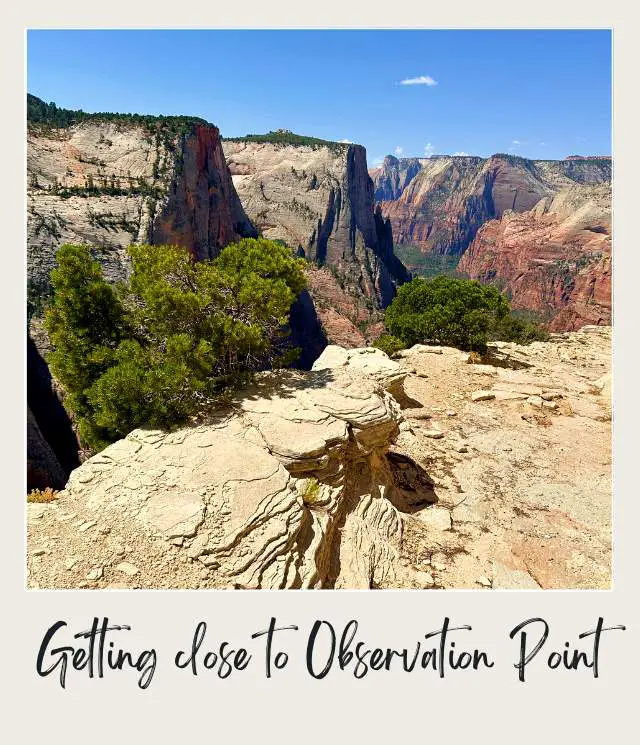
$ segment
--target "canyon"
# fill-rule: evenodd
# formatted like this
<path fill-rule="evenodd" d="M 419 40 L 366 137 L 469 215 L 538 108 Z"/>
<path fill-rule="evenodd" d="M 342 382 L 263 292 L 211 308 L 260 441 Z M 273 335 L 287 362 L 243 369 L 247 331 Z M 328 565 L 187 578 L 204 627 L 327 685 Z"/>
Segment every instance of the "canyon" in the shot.
<path fill-rule="evenodd" d="M 28 587 L 309 589 L 604 588 L 610 586 L 610 392 L 611 162 L 606 159 L 571 158 L 564 161 L 526 161 L 509 156 L 391 159 L 369 174 L 363 147 L 302 137 L 286 130 L 225 140 L 214 125 L 194 118 L 96 114 L 55 126 L 35 120 L 28 125 L 27 256 L 28 343 L 27 488 L 60 488 L 53 501 L 27 504 Z M 81 452 L 61 391 L 45 365 L 48 341 L 41 322 L 57 248 L 64 243 L 88 244 L 112 283 L 128 278 L 127 246 L 132 242 L 181 244 L 197 259 L 214 258 L 227 243 L 259 234 L 285 244 L 307 260 L 307 287 L 291 309 L 292 342 L 302 348 L 300 369 L 266 371 L 196 420 L 169 432 L 140 427 L 97 454 Z M 539 312 L 553 332 L 549 341 L 525 346 L 496 342 L 480 357 L 446 347 L 416 345 L 391 358 L 368 344 L 384 330 L 383 311 L 410 274 L 394 252 L 394 242 L 455 260 L 461 273 L 503 287 L 515 308 Z"/>
<path fill-rule="evenodd" d="M 60 396 L 43 360 L 49 346 L 40 318 L 51 292 L 50 279 L 58 247 L 65 243 L 89 245 L 109 282 L 127 280 L 130 270 L 127 248 L 131 243 L 177 244 L 188 248 L 196 259 L 214 258 L 224 246 L 243 237 L 264 236 L 282 241 L 308 259 L 308 287 L 295 302 L 290 313 L 291 343 L 301 349 L 298 365 L 308 370 L 329 341 L 355 346 L 367 343 L 381 330 L 381 311 L 391 301 L 397 285 L 409 278 L 404 266 L 394 255 L 390 224 L 374 209 L 373 184 L 367 172 L 365 148 L 314 140 L 311 145 L 261 144 L 223 141 L 216 126 L 197 118 L 84 113 L 61 109 L 28 95 L 27 162 L 27 296 L 30 344 L 42 365 L 28 360 L 31 378 L 40 380 L 29 389 L 50 391 L 50 407 L 32 406 L 28 420 L 30 462 L 28 488 L 64 484 L 71 470 L 59 462 L 45 433 L 49 431 L 48 412 L 60 404 Z M 70 421 L 61 422 L 61 438 L 74 439 Z"/>
<path fill-rule="evenodd" d="M 391 302 L 397 286 L 410 278 L 405 268 L 394 253 L 391 225 L 374 206 L 374 187 L 367 170 L 366 150 L 360 145 L 329 142 L 301 137 L 285 130 L 265 135 L 223 139 L 223 148 L 236 190 L 249 217 L 265 237 L 282 241 L 313 263 L 309 289 L 328 340 L 355 346 L 371 339 L 379 328 L 382 310 Z"/>
<path fill-rule="evenodd" d="M 610 281 L 611 227 L 611 159 L 572 156 L 562 161 L 534 161 L 511 155 L 499 154 L 486 159 L 469 156 L 439 156 L 399 159 L 388 155 L 380 167 L 369 171 L 374 181 L 375 198 L 383 215 L 390 220 L 396 245 L 414 247 L 426 255 L 448 257 L 461 274 L 486 282 L 493 282 L 505 290 L 514 308 L 532 311 L 554 330 L 578 329 L 584 323 L 611 323 Z"/>
<path fill-rule="evenodd" d="M 129 271 L 126 249 L 130 243 L 174 243 L 188 247 L 197 259 L 212 258 L 229 242 L 259 234 L 282 241 L 309 260 L 309 288 L 292 308 L 293 341 L 303 348 L 301 364 L 308 368 L 329 340 L 356 345 L 370 341 L 380 328 L 381 312 L 394 296 L 396 286 L 409 278 L 407 271 L 394 254 L 390 223 L 374 207 L 373 184 L 368 174 L 364 147 L 302 138 L 312 144 L 292 144 L 222 139 L 217 127 L 196 118 L 101 114 L 91 115 L 57 109 L 68 114 L 69 123 L 61 127 L 38 121 L 28 121 L 27 178 L 27 266 L 28 300 L 36 316 L 49 291 L 49 277 L 58 247 L 64 243 L 88 244 L 110 282 L 126 279 Z M 34 97 L 29 97 L 30 106 L 45 105 Z"/>

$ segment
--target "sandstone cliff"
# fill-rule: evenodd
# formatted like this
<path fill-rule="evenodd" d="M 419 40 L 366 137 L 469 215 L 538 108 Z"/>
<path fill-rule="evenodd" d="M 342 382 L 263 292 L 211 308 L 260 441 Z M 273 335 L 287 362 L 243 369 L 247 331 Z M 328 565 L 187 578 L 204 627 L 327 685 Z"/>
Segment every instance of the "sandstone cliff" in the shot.
<path fill-rule="evenodd" d="M 398 159 L 388 155 L 381 167 L 373 171 L 376 198 L 383 213 L 392 223 L 395 243 L 415 247 L 425 254 L 459 257 L 458 271 L 485 282 L 493 282 L 507 291 L 514 308 L 531 310 L 548 322 L 551 330 L 577 329 L 585 323 L 611 323 L 611 159 L 572 156 L 562 161 L 533 161 L 509 155 L 496 155 L 487 159 L 465 156 L 438 156 L 426 159 Z"/>
<path fill-rule="evenodd" d="M 223 147 L 236 189 L 247 213 L 265 237 L 282 241 L 318 265 L 328 267 L 350 290 L 368 300 L 376 307 L 385 307 L 393 297 L 396 285 L 407 279 L 406 269 L 394 254 L 390 224 L 374 208 L 373 184 L 367 172 L 365 150 L 362 146 L 317 141 L 312 144 L 289 144 L 285 142 L 253 141 L 245 139 L 224 139 Z"/>
<path fill-rule="evenodd" d="M 106 278 L 113 282 L 126 278 L 130 269 L 126 249 L 130 243 L 175 243 L 187 247 L 197 259 L 215 256 L 223 246 L 241 237 L 258 235 L 238 200 L 225 160 L 217 128 L 201 120 L 171 117 L 146 117 L 105 114 L 89 115 L 57 108 L 54 122 L 38 117 L 38 109 L 48 108 L 38 98 L 28 96 L 27 165 L 27 294 L 31 330 L 36 343 L 28 339 L 27 367 L 29 379 L 28 404 L 28 488 L 49 485 L 61 487 L 78 460 L 78 443 L 54 389 L 49 372 L 36 347 L 43 351 L 47 345 L 46 335 L 30 316 L 40 313 L 50 291 L 49 279 L 58 247 L 64 243 L 89 244 L 103 267 Z"/>
<path fill-rule="evenodd" d="M 139 121 L 111 115 L 97 115 L 62 128 L 31 122 L 28 129 L 27 172 L 27 260 L 28 280 L 34 292 L 43 292 L 55 262 L 56 249 L 65 242 L 92 245 L 110 280 L 120 280 L 128 275 L 126 248 L 131 242 L 174 243 L 186 246 L 199 258 L 215 256 L 222 246 L 240 237 L 257 235 L 239 201 L 226 165 L 217 128 L 202 122 L 187 123 L 170 117 Z"/>
<path fill-rule="evenodd" d="M 611 184 L 603 183 L 596 186 L 576 185 L 538 203 L 534 209 L 521 213 L 506 210 L 500 220 L 492 220 L 483 225 L 459 263 L 459 270 L 480 281 L 497 281 L 508 295 L 513 308 L 535 310 L 548 320 L 550 330 L 576 330 L 586 324 L 611 324 Z"/>
<path fill-rule="evenodd" d="M 395 243 L 417 246 L 425 252 L 462 255 L 480 227 L 488 220 L 499 219 L 506 210 L 521 212 L 529 211 L 543 198 L 550 197 L 576 184 L 611 183 L 611 160 L 607 158 L 591 159 L 584 158 L 559 161 L 533 161 L 514 156 L 498 154 L 486 159 L 468 156 L 438 156 L 420 159 L 399 159 L 388 155 L 381 167 L 371 172 L 375 187 L 375 199 L 380 204 L 383 215 L 390 219 Z"/>

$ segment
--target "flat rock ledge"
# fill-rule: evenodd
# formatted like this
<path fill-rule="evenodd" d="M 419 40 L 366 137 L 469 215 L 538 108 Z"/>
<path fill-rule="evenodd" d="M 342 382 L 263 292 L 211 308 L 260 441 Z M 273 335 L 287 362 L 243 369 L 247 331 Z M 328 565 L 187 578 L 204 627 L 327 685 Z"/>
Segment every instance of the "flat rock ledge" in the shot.
<path fill-rule="evenodd" d="M 371 588 L 407 585 L 407 566 L 399 557 L 403 526 L 402 505 L 434 502 L 430 479 L 410 458 L 399 459 L 388 451 L 399 431 L 400 407 L 390 392 L 400 389 L 406 373 L 380 350 L 348 350 L 329 346 L 310 372 L 281 371 L 261 374 L 227 409 L 214 412 L 209 423 L 168 432 L 139 428 L 76 468 L 60 498 L 49 505 L 28 505 L 28 570 L 30 587 L 141 587 L 298 588 Z"/>

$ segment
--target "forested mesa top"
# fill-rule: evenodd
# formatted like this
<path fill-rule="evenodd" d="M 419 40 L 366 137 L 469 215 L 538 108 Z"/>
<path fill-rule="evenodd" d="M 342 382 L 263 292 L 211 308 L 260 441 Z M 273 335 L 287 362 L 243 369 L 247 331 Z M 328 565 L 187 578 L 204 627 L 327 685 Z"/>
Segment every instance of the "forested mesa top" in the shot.
<path fill-rule="evenodd" d="M 60 108 L 54 102 L 47 103 L 32 94 L 27 93 L 27 122 L 31 125 L 42 125 L 47 127 L 66 128 L 84 121 L 107 121 L 137 124 L 151 128 L 168 128 L 174 131 L 188 132 L 195 125 L 214 127 L 214 125 L 199 117 L 183 116 L 146 115 L 134 113 L 118 113 L 104 112 L 88 113 L 81 110 L 75 110 Z"/>
<path fill-rule="evenodd" d="M 174 116 L 103 112 L 88 113 L 81 110 L 72 110 L 59 107 L 53 102 L 47 103 L 34 95 L 27 93 L 27 120 L 28 124 L 56 128 L 66 128 L 85 121 L 99 122 L 104 121 L 136 124 L 152 128 L 161 128 L 183 133 L 187 133 L 194 125 L 209 126 L 216 126 L 204 119 L 192 116 Z M 242 137 L 229 137 L 221 139 L 237 142 L 249 142 L 280 145 L 307 146 L 314 148 L 326 147 L 334 151 L 346 150 L 351 143 L 343 143 L 297 134 L 284 128 L 264 134 L 248 134 Z"/>
<path fill-rule="evenodd" d="M 242 137 L 223 137 L 222 139 L 226 141 L 239 142 L 247 142 L 263 144 L 302 146 L 308 146 L 314 148 L 326 147 L 331 150 L 338 151 L 346 150 L 353 143 L 346 143 L 331 141 L 309 136 L 300 135 L 286 129 L 280 129 L 263 134 L 248 134 Z"/>

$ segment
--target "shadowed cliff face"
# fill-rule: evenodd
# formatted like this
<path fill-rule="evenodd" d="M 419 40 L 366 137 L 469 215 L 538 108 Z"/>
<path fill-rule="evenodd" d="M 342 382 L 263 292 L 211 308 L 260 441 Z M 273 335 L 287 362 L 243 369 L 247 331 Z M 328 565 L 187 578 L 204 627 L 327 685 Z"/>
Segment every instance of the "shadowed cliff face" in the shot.
<path fill-rule="evenodd" d="M 27 432 L 27 489 L 51 487 L 58 489 L 63 488 L 71 471 L 79 465 L 78 444 L 71 422 L 54 389 L 54 383 L 48 368 L 30 336 L 27 336 L 27 403 L 28 409 Z"/>
<path fill-rule="evenodd" d="M 304 370 L 309 370 L 315 361 L 322 353 L 327 345 L 327 338 L 309 290 L 304 289 L 292 306 L 290 313 L 290 325 L 291 333 L 289 338 L 292 346 L 302 350 L 295 366 Z"/>
<path fill-rule="evenodd" d="M 167 199 L 151 230 L 151 242 L 157 244 L 176 244 L 188 247 L 198 259 L 214 258 L 224 246 L 242 237 L 257 237 L 257 232 L 247 217 L 238 198 L 225 162 L 217 127 L 196 126 L 194 133 L 185 138 L 175 177 L 172 181 Z"/>
<path fill-rule="evenodd" d="M 246 212 L 265 237 L 281 240 L 304 253 L 307 258 L 331 269 L 349 289 L 361 294 L 379 308 L 385 307 L 393 297 L 396 286 L 408 278 L 405 266 L 394 256 L 390 224 L 374 211 L 374 187 L 367 171 L 365 149 L 358 145 L 311 146 L 225 140 L 222 145 L 237 190 Z"/>

